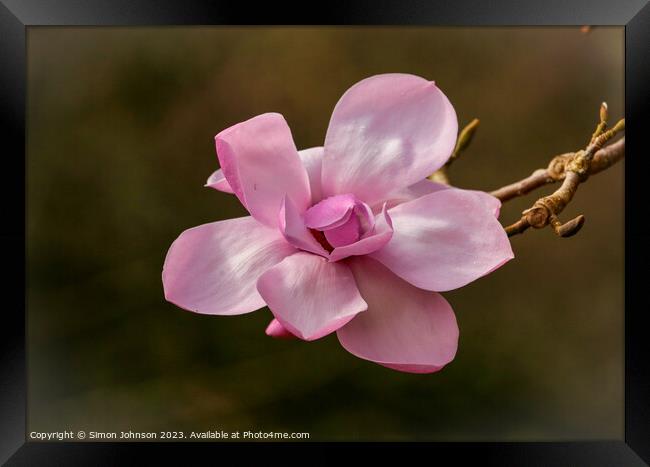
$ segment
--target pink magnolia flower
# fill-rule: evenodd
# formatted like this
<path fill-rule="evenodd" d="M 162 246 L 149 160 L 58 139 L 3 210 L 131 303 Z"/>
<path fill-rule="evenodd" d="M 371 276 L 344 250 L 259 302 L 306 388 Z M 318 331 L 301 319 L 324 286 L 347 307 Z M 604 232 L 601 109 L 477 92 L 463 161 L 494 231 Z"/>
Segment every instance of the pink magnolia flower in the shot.
<path fill-rule="evenodd" d="M 237 195 L 251 216 L 205 224 L 183 232 L 171 246 L 166 257 L 162 276 L 166 300 L 185 309 L 202 314 L 233 315 L 251 312 L 267 305 L 275 317 L 266 330 L 267 335 L 315 340 L 335 331 L 342 346 L 356 356 L 402 372 L 425 373 L 438 371 L 455 357 L 459 333 L 453 309 L 439 293 L 455 289 L 491 272 L 514 257 L 508 239 L 497 218 L 501 202 L 485 193 L 448 187 L 428 181 L 426 177 L 444 165 L 454 147 L 458 131 L 456 113 L 446 96 L 430 81 L 408 74 L 385 74 L 368 78 L 352 86 L 341 98 L 333 111 L 323 146 L 297 151 L 288 124 L 279 113 L 265 113 L 222 131 L 214 138 L 221 169 L 210 176 L 206 186 Z"/>

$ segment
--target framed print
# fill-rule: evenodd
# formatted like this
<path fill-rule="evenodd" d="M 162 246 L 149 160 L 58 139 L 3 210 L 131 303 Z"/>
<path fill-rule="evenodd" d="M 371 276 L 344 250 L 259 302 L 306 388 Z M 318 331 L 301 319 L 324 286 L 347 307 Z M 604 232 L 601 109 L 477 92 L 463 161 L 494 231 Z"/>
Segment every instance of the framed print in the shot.
<path fill-rule="evenodd" d="M 260 10 L 224 2 L 69 2 L 1 0 L 0 13 L 4 145 L 5 295 L 0 394 L 0 460 L 8 465 L 111 465 L 158 456 L 181 463 L 191 451 L 247 456 L 252 448 L 277 456 L 287 448 L 333 456 L 339 447 L 400 450 L 494 465 L 645 465 L 650 462 L 645 280 L 646 262 L 643 129 L 650 77 L 650 8 L 644 0 L 620 2 L 552 1 L 541 7 L 532 2 L 359 2 L 313 9 L 262 6 Z"/>

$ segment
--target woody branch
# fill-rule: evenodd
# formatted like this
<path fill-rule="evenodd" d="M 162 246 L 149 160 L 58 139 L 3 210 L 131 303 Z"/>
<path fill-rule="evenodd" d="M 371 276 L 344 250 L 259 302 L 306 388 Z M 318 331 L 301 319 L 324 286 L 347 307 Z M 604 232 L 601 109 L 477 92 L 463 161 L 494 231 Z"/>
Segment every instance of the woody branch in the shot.
<path fill-rule="evenodd" d="M 572 200 L 580 184 L 584 183 L 590 176 L 605 170 L 624 158 L 625 150 L 625 142 L 624 138 L 606 146 L 616 134 L 623 131 L 625 127 L 624 118 L 607 130 L 607 104 L 603 103 L 600 109 L 600 120 L 587 146 L 579 151 L 562 154 L 554 157 L 546 168 L 536 170 L 528 177 L 493 191 L 489 193 L 504 202 L 529 193 L 534 190 L 548 184 L 562 182 L 560 187 L 552 194 L 539 198 L 530 208 L 525 210 L 519 220 L 504 228 L 509 236 L 522 233 L 531 227 L 540 229 L 550 225 L 556 234 L 562 237 L 569 237 L 576 234 L 584 224 L 585 219 L 582 214 L 565 223 L 561 222 L 558 216 Z M 460 153 L 468 144 L 478 124 L 476 119 L 461 131 L 456 148 L 450 161 L 457 159 Z M 429 178 L 435 181 L 447 183 L 447 165 Z"/>

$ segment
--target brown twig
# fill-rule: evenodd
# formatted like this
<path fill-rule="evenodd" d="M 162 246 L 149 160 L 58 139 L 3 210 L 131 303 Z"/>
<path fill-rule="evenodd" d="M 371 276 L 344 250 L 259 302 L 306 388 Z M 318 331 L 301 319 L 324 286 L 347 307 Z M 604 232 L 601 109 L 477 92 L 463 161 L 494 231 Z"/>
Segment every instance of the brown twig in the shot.
<path fill-rule="evenodd" d="M 536 189 L 549 184 L 556 183 L 563 180 L 565 176 L 565 169 L 567 162 L 571 160 L 575 153 L 567 153 L 554 157 L 551 161 L 548 167 L 544 169 L 537 169 L 528 177 L 516 182 L 493 191 L 490 194 L 496 197 L 503 202 L 527 194 Z M 595 153 L 589 168 L 588 174 L 593 175 L 606 169 L 623 158 L 625 153 L 625 139 L 624 137 L 614 143 L 603 148 Z"/>
<path fill-rule="evenodd" d="M 607 131 L 607 105 L 603 103 L 600 110 L 600 120 L 586 148 L 573 153 L 562 154 L 553 158 L 546 169 L 538 169 L 525 179 L 493 191 L 491 194 L 503 202 L 525 194 L 539 187 L 562 180 L 561 186 L 552 194 L 539 199 L 528 209 L 522 212 L 522 217 L 516 222 L 504 228 L 509 236 L 522 233 L 530 227 L 539 229 L 550 225 L 558 236 L 569 237 L 576 234 L 584 224 L 585 219 L 582 214 L 564 224 L 557 217 L 573 198 L 580 184 L 587 180 L 589 176 L 604 170 L 623 158 L 625 150 L 625 142 L 624 138 L 609 146 L 602 147 L 619 132 L 624 130 L 625 123 L 622 119 L 612 128 Z"/>

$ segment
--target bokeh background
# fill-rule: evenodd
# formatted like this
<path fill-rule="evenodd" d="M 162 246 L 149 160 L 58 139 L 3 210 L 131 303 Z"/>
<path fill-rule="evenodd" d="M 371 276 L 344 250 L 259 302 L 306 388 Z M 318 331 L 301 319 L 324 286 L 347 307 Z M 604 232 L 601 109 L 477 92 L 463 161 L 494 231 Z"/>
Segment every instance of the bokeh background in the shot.
<path fill-rule="evenodd" d="M 348 87 L 367 76 L 387 72 L 412 73 L 435 80 L 455 106 L 461 125 L 478 116 L 482 124 L 470 148 L 451 169 L 452 182 L 459 187 L 490 190 L 525 176 L 556 154 L 584 147 L 597 121 L 600 101 L 608 101 L 612 120 L 624 116 L 623 28 L 595 28 L 585 34 L 578 28 L 407 28 L 346 27 L 36 28 L 28 29 L 28 67 L 27 198 L 29 431 L 94 430 L 98 431 L 223 430 L 310 432 L 312 440 L 557 440 L 623 438 L 623 163 L 583 184 L 563 218 L 584 213 L 588 222 L 577 237 L 559 240 L 548 228 L 511 239 L 516 258 L 498 271 L 459 290 L 445 294 L 457 313 L 461 334 L 457 358 L 441 372 L 433 375 L 406 375 L 354 358 L 340 347 L 334 334 L 313 343 L 274 340 L 263 335 L 271 315 L 268 309 L 237 317 L 209 317 L 186 312 L 164 301 L 160 278 L 167 248 L 183 230 L 200 224 L 247 214 L 234 197 L 202 187 L 208 175 L 218 167 L 212 137 L 222 129 L 260 113 L 277 110 L 287 118 L 299 149 L 322 144 L 333 105 Z M 504 205 L 500 220 L 510 224 L 536 197 L 532 195 Z"/>

